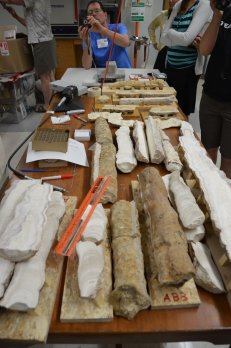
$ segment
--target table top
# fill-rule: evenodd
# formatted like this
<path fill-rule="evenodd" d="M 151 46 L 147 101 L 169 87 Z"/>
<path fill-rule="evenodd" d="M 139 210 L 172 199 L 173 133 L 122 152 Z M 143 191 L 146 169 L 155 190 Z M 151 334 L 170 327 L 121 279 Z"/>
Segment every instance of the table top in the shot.
<path fill-rule="evenodd" d="M 190 341 L 208 341 L 218 344 L 230 343 L 231 339 L 231 310 L 226 295 L 214 295 L 202 289 L 198 288 L 199 295 L 201 300 L 199 307 L 190 308 L 172 309 L 146 310 L 139 312 L 133 320 L 129 320 L 115 316 L 112 322 L 101 323 L 66 323 L 60 322 L 60 315 L 62 296 L 65 274 L 66 262 L 64 262 L 61 280 L 57 295 L 49 332 L 47 343 L 138 343 Z M 69 195 L 77 195 L 79 206 L 90 188 L 90 180 L 91 168 L 81 167 L 77 166 L 74 180 L 66 180 L 62 181 L 62 186 L 67 189 Z M 118 199 L 132 200 L 132 195 L 130 182 L 137 179 L 137 174 L 147 166 L 146 164 L 139 164 L 132 173 L 128 174 L 118 173 Z M 179 133 L 178 129 L 173 128 L 166 131 L 170 137 L 173 145 L 177 145 Z M 81 97 L 86 108 L 86 114 L 81 116 L 86 116 L 92 110 L 93 104 L 93 98 Z M 73 136 L 74 129 L 80 126 L 81 121 L 72 118 L 69 126 L 70 132 L 70 136 Z M 87 151 L 94 141 L 93 136 L 91 142 L 85 142 L 85 146 L 89 162 L 91 164 L 91 151 Z M 70 172 L 74 167 L 70 164 L 67 168 L 57 169 L 57 174 Z M 168 172 L 161 165 L 155 165 L 160 171 L 162 175 Z M 18 166 L 26 167 L 24 154 Z M 42 173 L 34 173 L 30 174 L 35 178 L 39 178 Z M 94 127 L 93 123 L 88 123 L 85 127 L 90 128 Z M 51 126 L 50 119 L 43 126 Z M 56 181 L 53 185 L 60 185 L 60 181 Z M 36 168 L 36 163 L 30 163 L 33 167 Z M 67 128 L 67 126 L 61 125 L 59 127 Z"/>

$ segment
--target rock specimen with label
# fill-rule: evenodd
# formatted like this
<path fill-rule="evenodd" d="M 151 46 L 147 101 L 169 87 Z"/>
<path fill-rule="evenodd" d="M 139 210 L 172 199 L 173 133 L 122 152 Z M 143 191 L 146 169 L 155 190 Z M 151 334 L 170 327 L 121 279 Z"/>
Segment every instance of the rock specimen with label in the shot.
<path fill-rule="evenodd" d="M 139 179 L 141 195 L 144 209 L 147 218 L 147 222 L 150 227 L 151 239 L 158 275 L 158 281 L 163 285 L 180 284 L 193 277 L 194 275 L 194 269 L 188 253 L 187 241 L 183 231 L 179 223 L 177 214 L 170 204 L 167 192 L 162 179 L 157 169 L 152 167 L 148 167 L 139 174 Z"/>
<path fill-rule="evenodd" d="M 112 303 L 115 313 L 128 319 L 132 319 L 139 311 L 148 308 L 150 305 L 150 298 L 147 293 L 146 282 L 144 275 L 144 269 L 143 252 L 142 254 L 138 217 L 138 213 L 136 208 L 134 202 L 118 201 L 113 206 L 111 212 L 112 241 L 113 259 L 114 287 L 110 297 L 110 302 Z"/>

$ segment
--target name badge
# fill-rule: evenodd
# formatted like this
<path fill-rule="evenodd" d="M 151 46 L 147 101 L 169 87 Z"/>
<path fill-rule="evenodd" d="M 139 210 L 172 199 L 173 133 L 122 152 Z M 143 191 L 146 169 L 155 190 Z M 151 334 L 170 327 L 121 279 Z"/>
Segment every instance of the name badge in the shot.
<path fill-rule="evenodd" d="M 98 39 L 97 42 L 97 47 L 100 48 L 108 47 L 108 40 L 105 38 L 101 39 Z"/>

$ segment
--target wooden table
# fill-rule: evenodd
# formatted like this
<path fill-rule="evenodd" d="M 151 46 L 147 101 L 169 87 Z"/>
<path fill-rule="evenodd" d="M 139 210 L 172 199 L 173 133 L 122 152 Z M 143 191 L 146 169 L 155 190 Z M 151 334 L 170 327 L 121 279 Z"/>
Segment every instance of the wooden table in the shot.
<path fill-rule="evenodd" d="M 115 317 L 113 321 L 109 323 L 62 323 L 59 321 L 66 262 L 64 264 L 61 281 L 56 300 L 47 343 L 128 343 L 174 342 L 181 341 L 208 341 L 217 344 L 226 344 L 231 342 L 231 310 L 225 295 L 214 295 L 199 288 L 199 294 L 202 302 L 200 306 L 195 308 L 163 310 L 146 310 L 139 313 L 134 319 L 130 321 L 120 317 Z M 53 182 L 56 184 L 62 186 L 68 190 L 70 195 L 76 195 L 80 204 L 90 187 L 90 178 L 91 168 L 77 167 L 77 173 L 73 183 L 69 180 Z M 130 174 L 126 174 L 118 173 L 118 199 L 132 200 L 130 181 L 136 179 L 137 174 L 147 166 L 141 164 Z M 74 129 L 81 125 L 81 121 L 72 118 L 69 126 L 59 126 L 57 127 L 70 128 L 72 137 Z M 179 133 L 178 129 L 172 129 L 167 131 L 174 145 L 176 145 Z M 93 104 L 93 100 L 83 96 L 83 101 L 86 107 L 86 115 L 92 108 Z M 57 170 L 57 174 L 70 172 L 72 165 L 70 167 Z M 161 165 L 155 166 L 160 170 L 161 174 L 165 174 L 166 170 Z M 24 155 L 18 167 L 26 167 Z M 92 141 L 85 143 L 86 151 L 94 141 L 94 137 L 92 137 Z M 38 173 L 33 173 L 33 177 L 37 178 L 42 175 Z M 91 152 L 87 151 L 89 162 L 91 161 Z M 93 124 L 89 123 L 85 126 L 93 129 Z M 50 126 L 50 120 L 48 120 L 44 126 Z M 33 164 L 35 169 L 37 164 Z"/>

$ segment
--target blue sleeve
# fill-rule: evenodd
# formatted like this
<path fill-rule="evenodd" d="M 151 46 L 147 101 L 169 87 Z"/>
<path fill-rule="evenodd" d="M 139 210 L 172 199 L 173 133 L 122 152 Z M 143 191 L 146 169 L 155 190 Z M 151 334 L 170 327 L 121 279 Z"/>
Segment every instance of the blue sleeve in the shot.
<path fill-rule="evenodd" d="M 119 23 L 117 29 L 117 33 L 121 34 L 125 34 L 128 35 L 128 33 L 127 29 L 125 25 L 121 23 Z M 108 27 L 108 29 L 114 31 L 116 27 L 116 24 L 109 24 Z"/>

